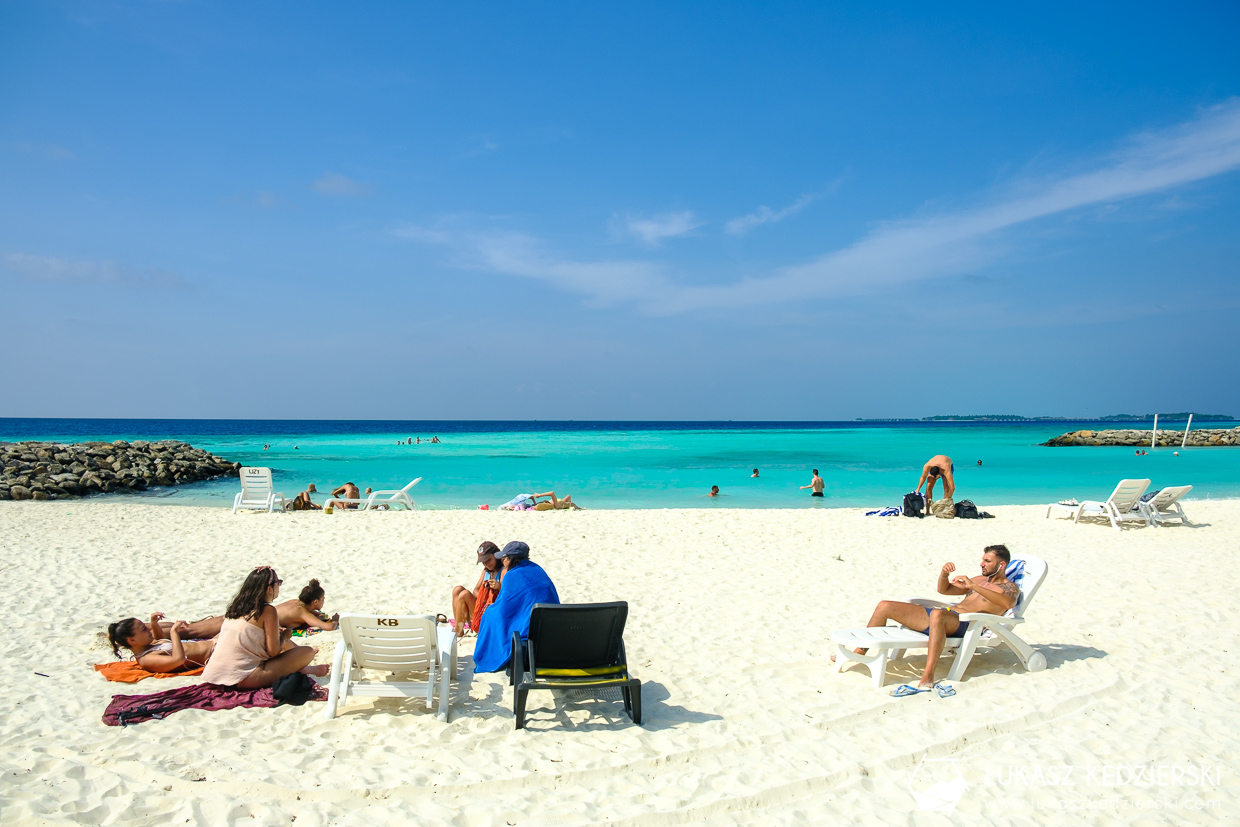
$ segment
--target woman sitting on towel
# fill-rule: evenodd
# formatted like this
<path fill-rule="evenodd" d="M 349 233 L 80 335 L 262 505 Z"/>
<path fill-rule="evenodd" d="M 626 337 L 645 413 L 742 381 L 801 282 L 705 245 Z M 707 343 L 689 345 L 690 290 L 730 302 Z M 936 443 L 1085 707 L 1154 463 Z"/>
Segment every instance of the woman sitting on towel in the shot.
<path fill-rule="evenodd" d="M 322 612 L 325 601 L 325 592 L 318 579 L 312 579 L 302 591 L 297 599 L 284 602 L 276 606 L 279 625 L 287 629 L 319 629 L 325 631 L 333 631 L 338 628 L 339 614 L 335 614 L 329 620 Z"/>
<path fill-rule="evenodd" d="M 537 564 L 529 560 L 530 547 L 524 542 L 512 541 L 493 556 L 501 560 L 504 568 L 502 587 L 498 597 L 483 616 L 474 652 L 475 672 L 495 672 L 507 668 L 511 659 L 513 631 L 518 632 L 523 640 L 528 638 L 531 611 L 535 603 L 559 604 L 560 600 L 554 585 L 544 570 Z"/>
<path fill-rule="evenodd" d="M 309 666 L 317 650 L 310 647 L 292 645 L 281 631 L 276 607 L 270 603 L 277 598 L 281 582 L 273 568 L 265 566 L 253 569 L 229 605 L 213 655 L 202 675 L 203 682 L 247 689 L 270 687 L 281 677 L 300 670 L 309 675 L 324 676 L 331 670 L 327 665 Z"/>
<path fill-rule="evenodd" d="M 111 623 L 108 628 L 108 638 L 115 656 L 120 657 L 120 647 L 126 647 L 133 653 L 136 663 L 148 672 L 157 673 L 172 672 L 185 666 L 198 667 L 207 664 L 215 645 L 215 640 L 187 640 L 189 625 L 184 621 L 178 621 L 170 625 L 169 638 L 165 639 L 159 633 L 163 614 L 157 613 L 152 616 L 149 625 L 134 617 Z"/>

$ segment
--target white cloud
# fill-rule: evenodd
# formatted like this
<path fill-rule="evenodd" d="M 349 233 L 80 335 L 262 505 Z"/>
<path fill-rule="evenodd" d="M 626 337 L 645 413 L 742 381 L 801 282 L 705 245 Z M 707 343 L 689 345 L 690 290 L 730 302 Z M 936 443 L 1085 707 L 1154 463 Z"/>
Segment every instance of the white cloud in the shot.
<path fill-rule="evenodd" d="M 587 297 L 594 304 L 631 303 L 648 313 L 662 315 L 708 308 L 743 307 L 872 293 L 903 283 L 960 273 L 983 265 L 995 257 L 994 244 L 1001 232 L 1021 224 L 1085 207 L 1111 203 L 1176 187 L 1240 168 L 1240 98 L 1202 112 L 1198 118 L 1173 128 L 1141 134 L 1089 171 L 1068 177 L 1024 181 L 1003 196 L 975 209 L 885 223 L 851 245 L 813 259 L 731 283 L 704 286 L 676 284 L 662 262 L 646 260 L 589 261 L 550 252 L 535 238 L 522 234 L 432 233 L 423 237 L 408 232 L 404 237 L 450 245 L 464 255 L 466 264 L 489 271 L 542 280 Z M 698 226 L 691 213 L 676 213 L 648 219 L 627 219 L 626 232 L 655 247 L 660 239 L 683 234 Z"/>
<path fill-rule="evenodd" d="M 357 197 L 367 195 L 370 191 L 369 185 L 341 174 L 328 171 L 322 174 L 312 185 L 313 190 L 323 195 L 334 197 Z"/>
<path fill-rule="evenodd" d="M 764 205 L 759 207 L 755 212 L 727 221 L 724 229 L 731 235 L 742 235 L 763 224 L 779 222 L 797 213 L 814 201 L 817 196 L 812 194 L 807 194 L 800 197 L 790 205 L 777 211 Z"/>
<path fill-rule="evenodd" d="M 631 237 L 648 246 L 659 247 L 663 239 L 685 235 L 701 226 L 705 222 L 697 221 L 692 210 L 682 212 L 666 213 L 646 218 L 627 215 L 622 219 L 618 216 L 613 217 L 611 224 L 613 233 L 619 236 Z"/>
<path fill-rule="evenodd" d="M 159 269 L 136 270 L 120 266 L 110 261 L 72 261 L 59 258 L 33 255 L 25 253 L 11 253 L 5 255 L 3 260 L 7 269 L 21 277 L 31 281 L 113 285 L 129 287 L 152 287 L 181 288 L 190 287 L 189 283 L 170 271 Z"/>

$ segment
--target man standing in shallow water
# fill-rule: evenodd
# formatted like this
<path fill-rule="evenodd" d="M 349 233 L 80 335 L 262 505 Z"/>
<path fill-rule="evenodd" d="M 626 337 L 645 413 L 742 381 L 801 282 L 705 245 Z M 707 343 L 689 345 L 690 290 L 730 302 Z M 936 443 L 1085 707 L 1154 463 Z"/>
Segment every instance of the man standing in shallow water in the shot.
<path fill-rule="evenodd" d="M 799 488 L 803 490 L 807 488 L 812 488 L 811 497 L 824 497 L 824 493 L 825 483 L 819 475 L 818 469 L 813 469 L 813 476 L 810 484 Z"/>

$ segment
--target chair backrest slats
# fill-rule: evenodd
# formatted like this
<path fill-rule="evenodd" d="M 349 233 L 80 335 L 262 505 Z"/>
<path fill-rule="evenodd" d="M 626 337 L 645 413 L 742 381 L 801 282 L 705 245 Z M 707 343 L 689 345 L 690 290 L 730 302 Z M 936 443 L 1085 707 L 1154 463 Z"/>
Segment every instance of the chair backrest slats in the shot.
<path fill-rule="evenodd" d="M 339 619 L 342 636 L 352 649 L 354 663 L 361 668 L 397 672 L 424 672 L 437 658 L 437 642 L 435 620 L 432 615 L 406 616 L 385 616 L 345 614 Z"/>
<path fill-rule="evenodd" d="M 1023 578 L 1021 582 L 1021 597 L 1014 609 L 1013 614 L 1017 617 L 1023 617 L 1025 611 L 1048 574 L 1048 564 L 1041 558 L 1030 556 L 1019 558 L 1025 561 Z"/>
<path fill-rule="evenodd" d="M 626 602 L 591 604 L 535 604 L 531 613 L 529 640 L 530 665 L 532 670 L 562 668 L 589 668 L 615 665 L 619 663 L 628 606 Z"/>
<path fill-rule="evenodd" d="M 1131 511 L 1137 504 L 1149 486 L 1151 481 L 1147 479 L 1126 479 L 1120 481 L 1109 500 L 1121 514 Z"/>
<path fill-rule="evenodd" d="M 243 495 L 243 499 L 247 500 L 256 498 L 261 499 L 266 497 L 273 489 L 273 481 L 271 469 L 267 467 L 241 467 L 239 474 Z"/>
<path fill-rule="evenodd" d="M 1190 491 L 1194 487 L 1191 485 L 1163 488 L 1150 502 L 1151 506 L 1160 511 L 1166 510 Z"/>

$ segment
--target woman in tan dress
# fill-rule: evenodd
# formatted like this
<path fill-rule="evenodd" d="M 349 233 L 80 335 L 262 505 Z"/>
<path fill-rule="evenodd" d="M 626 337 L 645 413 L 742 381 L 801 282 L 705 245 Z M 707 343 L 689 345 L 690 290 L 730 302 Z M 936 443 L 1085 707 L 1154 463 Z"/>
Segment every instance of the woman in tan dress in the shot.
<path fill-rule="evenodd" d="M 300 670 L 309 675 L 324 676 L 331 670 L 328 665 L 308 666 L 316 653 L 315 648 L 292 645 L 281 631 L 276 608 L 271 603 L 278 597 L 281 581 L 272 567 L 264 566 L 252 571 L 226 610 L 222 627 L 213 653 L 202 675 L 203 682 L 246 689 L 264 688 L 273 685 L 279 678 Z"/>

